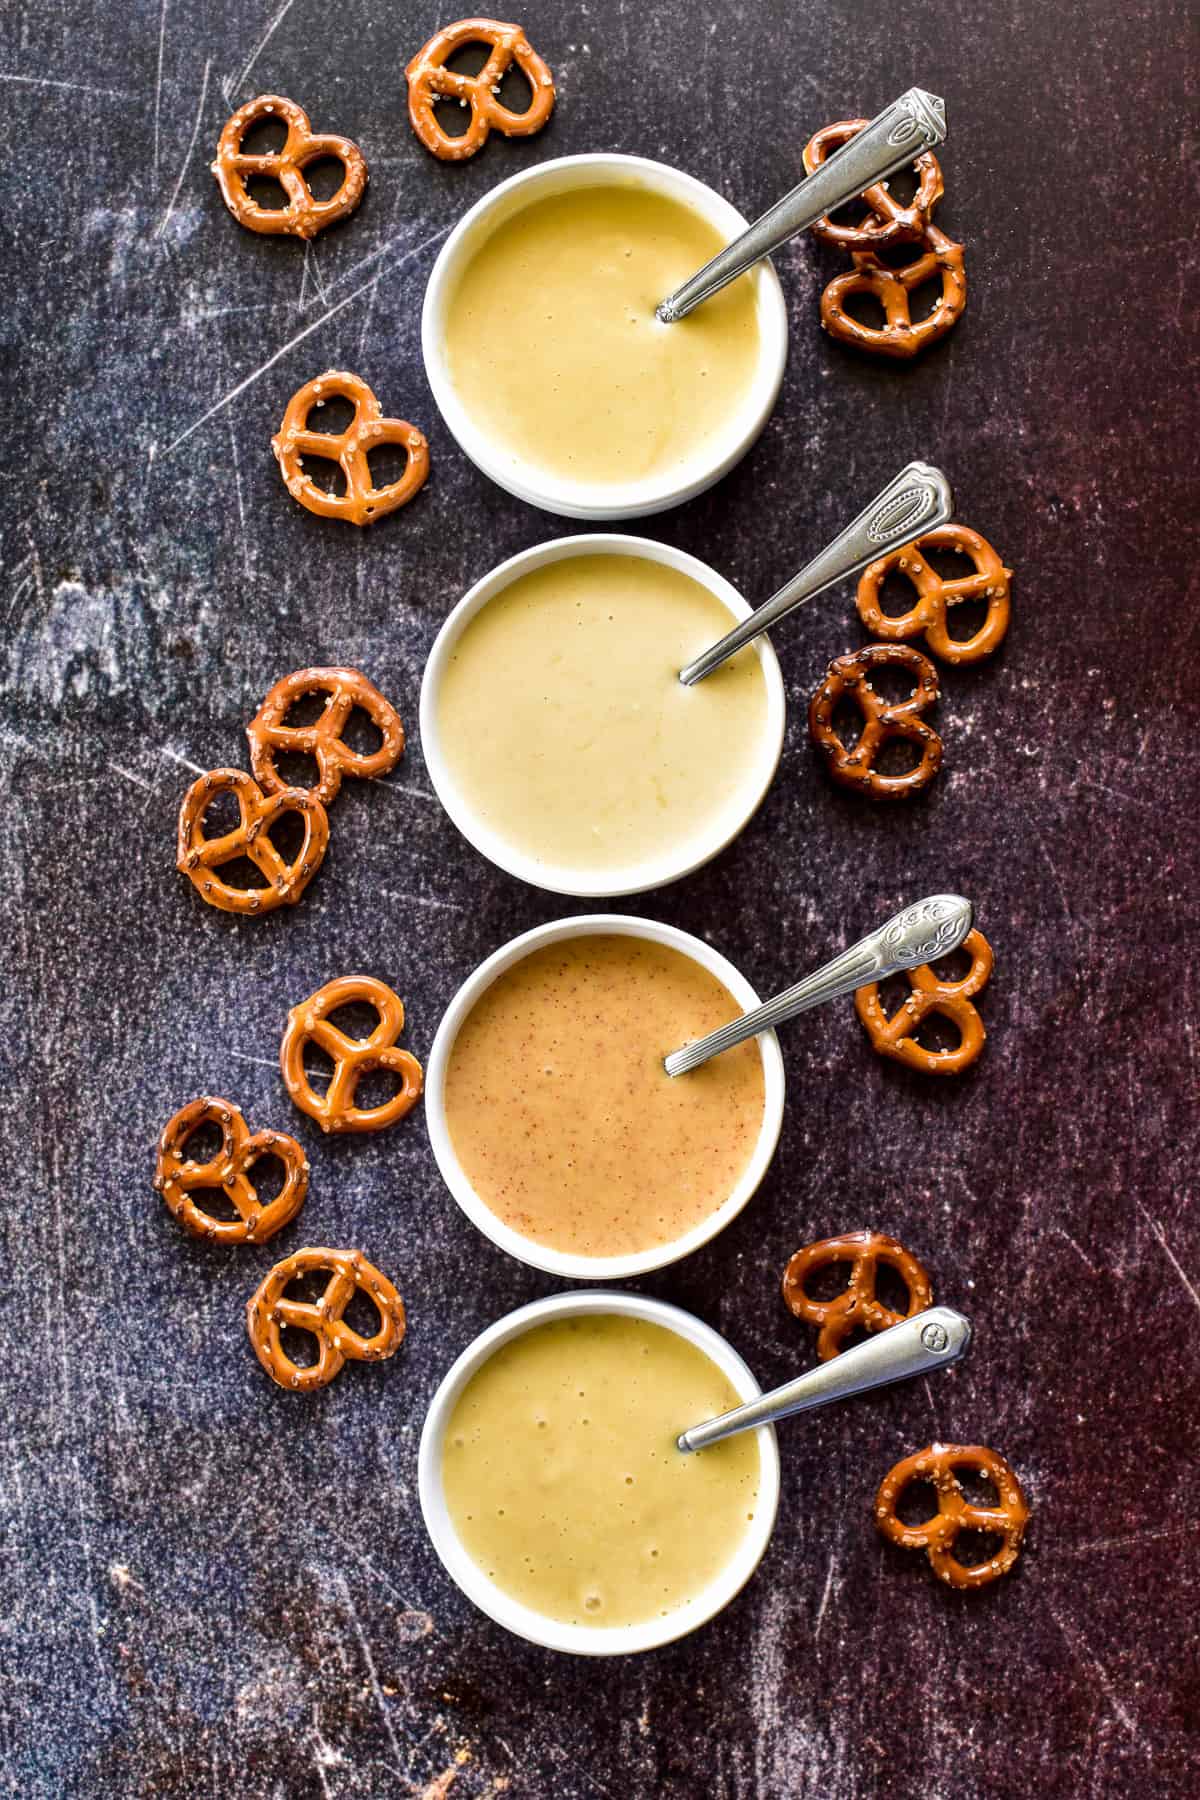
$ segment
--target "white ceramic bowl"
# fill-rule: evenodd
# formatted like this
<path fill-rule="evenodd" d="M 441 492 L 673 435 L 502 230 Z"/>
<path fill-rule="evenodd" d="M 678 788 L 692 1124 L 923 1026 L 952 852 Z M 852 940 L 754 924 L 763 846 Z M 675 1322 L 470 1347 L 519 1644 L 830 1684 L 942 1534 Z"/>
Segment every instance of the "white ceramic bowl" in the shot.
<path fill-rule="evenodd" d="M 429 279 L 422 314 L 422 350 L 429 384 L 444 421 L 466 455 L 499 486 L 536 507 L 570 517 L 608 521 L 645 516 L 684 502 L 707 489 L 737 463 L 759 435 L 774 406 L 787 358 L 787 311 L 779 281 L 769 261 L 760 262 L 751 275 L 756 289 L 761 353 L 742 405 L 731 414 L 720 438 L 668 474 L 622 484 L 577 482 L 564 479 L 514 457 L 511 449 L 481 428 L 452 382 L 444 353 L 446 308 L 461 269 L 485 237 L 532 201 L 574 188 L 621 183 L 646 187 L 680 201 L 712 223 L 728 242 L 745 230 L 749 222 L 715 191 L 676 168 L 643 158 L 616 154 L 589 154 L 550 160 L 500 183 L 466 213 L 440 250 Z"/>
<path fill-rule="evenodd" d="M 540 926 L 512 940 L 483 962 L 459 989 L 439 1024 L 427 1065 L 424 1098 L 430 1140 L 440 1173 L 460 1207 L 486 1237 L 523 1263 L 564 1278 L 587 1281 L 624 1279 L 672 1264 L 710 1240 L 740 1212 L 759 1186 L 774 1154 L 782 1126 L 785 1087 L 783 1059 L 773 1030 L 756 1037 L 764 1074 L 764 1107 L 761 1129 L 747 1168 L 724 1203 L 685 1235 L 669 1243 L 626 1255 L 588 1257 L 542 1245 L 507 1226 L 477 1195 L 454 1150 L 445 1114 L 445 1081 L 450 1054 L 459 1029 L 477 1001 L 498 976 L 538 948 L 577 937 L 599 935 L 629 935 L 665 945 L 689 956 L 723 983 L 743 1011 L 760 1005 L 759 996 L 732 964 L 702 940 L 674 928 L 643 918 L 597 913 Z"/>
<path fill-rule="evenodd" d="M 623 1292 L 592 1291 L 557 1295 L 520 1308 L 488 1327 L 457 1359 L 437 1389 L 428 1409 L 420 1444 L 418 1468 L 419 1497 L 425 1523 L 438 1556 L 458 1587 L 489 1617 L 523 1639 L 557 1651 L 590 1656 L 622 1655 L 653 1649 L 681 1637 L 708 1621 L 734 1598 L 757 1568 L 773 1531 L 779 1498 L 780 1468 L 774 1427 L 759 1427 L 755 1433 L 760 1456 L 760 1488 L 753 1519 L 730 1562 L 694 1600 L 665 1617 L 626 1627 L 586 1627 L 553 1620 L 511 1598 L 480 1568 L 462 1544 L 449 1513 L 442 1484 L 442 1460 L 445 1429 L 464 1385 L 498 1348 L 537 1325 L 570 1315 L 619 1313 L 665 1327 L 696 1345 L 723 1371 L 743 1403 L 757 1397 L 762 1390 L 742 1358 L 710 1327 L 678 1308 L 650 1298 Z"/>
<path fill-rule="evenodd" d="M 766 684 L 767 708 L 758 755 L 741 791 L 711 820 L 708 830 L 685 844 L 642 863 L 615 866 L 603 873 L 539 861 L 508 841 L 481 819 L 452 776 L 443 748 L 438 719 L 439 686 L 460 636 L 477 613 L 516 579 L 549 564 L 579 556 L 633 556 L 660 563 L 686 575 L 709 591 L 729 613 L 731 628 L 753 610 L 731 584 L 699 559 L 665 544 L 628 535 L 607 533 L 571 535 L 532 547 L 507 560 L 477 582 L 457 604 L 442 625 L 425 666 L 420 697 L 420 731 L 423 756 L 439 800 L 463 836 L 492 863 L 531 885 L 576 897 L 603 898 L 649 891 L 681 878 L 712 859 L 740 833 L 763 799 L 778 768 L 786 725 L 786 693 L 776 654 L 765 634 L 753 642 Z"/>

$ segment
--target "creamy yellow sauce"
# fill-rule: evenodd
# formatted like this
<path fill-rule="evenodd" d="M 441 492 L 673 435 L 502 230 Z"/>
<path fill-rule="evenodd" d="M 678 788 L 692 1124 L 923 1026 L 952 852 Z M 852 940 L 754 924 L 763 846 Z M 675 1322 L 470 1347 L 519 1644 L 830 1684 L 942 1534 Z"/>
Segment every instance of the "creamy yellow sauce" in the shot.
<path fill-rule="evenodd" d="M 549 1618 L 582 1626 L 629 1626 L 671 1613 L 692 1603 L 730 1561 L 756 1512 L 761 1460 L 754 1434 L 741 1434 L 693 1455 L 679 1452 L 675 1439 L 689 1425 L 740 1403 L 728 1377 L 696 1346 L 664 1327 L 616 1313 L 547 1321 L 500 1348 L 470 1379 L 451 1414 L 443 1444 L 443 1487 L 451 1519 L 468 1554 L 508 1595 Z"/>
<path fill-rule="evenodd" d="M 633 936 L 598 935 L 571 939 L 536 950 L 498 976 L 466 1016 L 449 1053 L 443 1094 L 447 1128 L 459 1163 L 479 1198 L 513 1230 L 541 1245 L 585 1256 L 629 1255 L 677 1240 L 715 1212 L 729 1196 L 749 1161 L 761 1131 L 765 1090 L 761 1055 L 754 1040 L 736 1047 L 685 1076 L 670 1078 L 663 1067 L 664 1055 L 740 1015 L 741 1009 L 716 977 L 676 949 Z"/>
<path fill-rule="evenodd" d="M 587 873 L 627 869 L 698 843 L 716 821 L 756 797 L 767 712 L 767 685 L 757 651 L 750 645 L 702 682 L 687 688 L 677 680 L 680 667 L 727 632 L 734 621 L 716 597 L 686 574 L 642 557 L 598 554 L 566 558 L 519 577 L 478 611 L 462 632 L 444 669 L 435 704 L 439 741 L 449 772 L 464 801 L 500 838 L 543 866 Z"/>
<path fill-rule="evenodd" d="M 499 222 L 470 256 L 447 302 L 444 349 L 453 386 L 477 425 L 519 461 L 563 479 L 592 483 L 624 483 L 670 473 L 702 453 L 745 402 L 760 351 L 756 290 L 749 272 L 679 323 L 665 326 L 655 318 L 655 306 L 725 246 L 720 232 L 686 204 L 631 182 L 570 190 L 532 202 Z"/>

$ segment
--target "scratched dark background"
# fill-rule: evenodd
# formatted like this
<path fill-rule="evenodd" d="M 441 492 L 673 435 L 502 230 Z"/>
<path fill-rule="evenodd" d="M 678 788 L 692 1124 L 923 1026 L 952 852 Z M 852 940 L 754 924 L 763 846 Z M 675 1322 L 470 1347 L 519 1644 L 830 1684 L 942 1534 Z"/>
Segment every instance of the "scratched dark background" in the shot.
<path fill-rule="evenodd" d="M 544 135 L 439 166 L 405 122 L 403 63 L 447 15 L 427 5 L 6 0 L 4 8 L 3 875 L 9 966 L 4 984 L 3 1645 L 0 1764 L 12 1793 L 221 1796 L 824 1796 L 1192 1793 L 1200 1781 L 1195 1396 L 1200 1240 L 1195 1169 L 1197 848 L 1193 438 L 1187 416 L 1195 265 L 1185 119 L 1193 84 L 1183 2 L 872 7 L 862 1 L 527 5 L 520 16 L 557 76 L 560 105 Z M 328 1144 L 288 1105 L 274 1060 L 287 1007 L 333 974 L 366 968 L 396 985 L 422 1058 L 457 982 L 513 932 L 575 909 L 495 873 L 462 843 L 432 797 L 414 727 L 422 660 L 452 602 L 497 560 L 560 529 L 476 475 L 435 416 L 418 354 L 419 302 L 438 243 L 464 208 L 509 172 L 564 152 L 614 148 L 677 161 L 753 214 L 795 181 L 813 128 L 881 105 L 914 79 L 949 98 L 943 227 L 966 241 L 971 300 L 961 327 L 914 368 L 873 365 L 821 338 L 816 296 L 842 258 L 800 241 L 778 258 L 791 312 L 792 356 L 777 411 L 756 450 L 713 495 L 643 527 L 712 561 L 761 600 L 911 455 L 947 468 L 961 509 L 1016 569 L 1014 627 L 1000 657 L 944 679 L 945 772 L 923 804 L 881 812 L 831 791 L 805 742 L 802 704 L 828 658 L 861 640 L 847 590 L 826 597 L 776 634 L 794 708 L 781 774 L 753 827 L 701 876 L 628 906 L 707 934 L 768 992 L 922 891 L 965 890 L 996 950 L 984 1060 L 957 1084 L 917 1079 L 871 1055 L 847 1002 L 786 1031 L 789 1118 L 770 1178 L 736 1226 L 685 1264 L 643 1284 L 722 1328 L 768 1383 L 811 1361 L 812 1339 L 779 1302 L 782 1263 L 806 1239 L 871 1224 L 900 1235 L 977 1324 L 976 1350 L 957 1372 L 785 1427 L 782 1517 L 759 1577 L 716 1624 L 667 1651 L 609 1666 L 568 1661 L 507 1638 L 452 1589 L 425 1540 L 414 1489 L 423 1408 L 446 1365 L 487 1321 L 556 1285 L 506 1260 L 463 1220 L 438 1181 L 420 1112 L 386 1136 Z M 241 727 L 282 672 L 334 660 L 362 665 L 402 709 L 411 743 L 395 777 L 338 799 L 329 859 L 297 911 L 244 923 L 206 909 L 173 867 L 174 814 L 194 769 L 245 761 Z M 307 1241 L 359 1246 L 399 1283 L 411 1322 L 400 1356 L 302 1401 L 270 1386 L 245 1343 L 243 1301 L 275 1257 Z M 353 367 L 430 436 L 434 475 L 417 502 L 367 535 L 310 518 L 287 498 L 268 447 L 290 392 L 327 366 Z M 306 1213 L 268 1248 L 223 1252 L 187 1240 L 150 1189 L 153 1140 L 173 1109 L 206 1090 L 303 1139 L 314 1167 Z M 991 1443 L 1021 1471 L 1035 1511 L 1017 1573 L 966 1598 L 875 1535 L 869 1502 L 891 1462 L 936 1437 Z M 273 88 L 364 147 L 372 180 L 360 213 L 310 246 L 250 236 L 223 209 L 207 166 L 232 106 Z"/>

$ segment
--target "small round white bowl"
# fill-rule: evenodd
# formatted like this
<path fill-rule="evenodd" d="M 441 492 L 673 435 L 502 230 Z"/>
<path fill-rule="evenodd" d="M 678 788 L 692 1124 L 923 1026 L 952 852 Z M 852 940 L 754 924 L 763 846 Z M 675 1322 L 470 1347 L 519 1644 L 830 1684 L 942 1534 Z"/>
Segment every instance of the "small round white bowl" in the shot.
<path fill-rule="evenodd" d="M 692 1315 L 663 1302 L 630 1293 L 593 1291 L 556 1295 L 518 1309 L 490 1326 L 459 1356 L 436 1390 L 427 1413 L 419 1448 L 418 1491 L 425 1524 L 439 1558 L 456 1584 L 482 1612 L 511 1632 L 535 1644 L 566 1653 L 591 1656 L 625 1655 L 657 1648 L 687 1634 L 712 1618 L 735 1597 L 758 1567 L 772 1534 L 779 1501 L 780 1467 L 774 1427 L 760 1427 L 755 1432 L 760 1458 L 760 1487 L 753 1518 L 730 1561 L 699 1595 L 667 1616 L 631 1626 L 590 1628 L 553 1620 L 508 1596 L 477 1564 L 461 1543 L 447 1507 L 442 1481 L 444 1432 L 461 1392 L 474 1373 L 505 1343 L 548 1320 L 583 1314 L 620 1314 L 663 1326 L 695 1344 L 727 1376 L 742 1403 L 757 1398 L 762 1390 L 744 1361 L 721 1336 Z"/>
<path fill-rule="evenodd" d="M 426 663 L 421 686 L 419 717 L 422 752 L 434 787 L 445 810 L 463 836 L 497 867 L 534 886 L 578 898 L 609 898 L 648 891 L 680 879 L 711 860 L 739 834 L 760 805 L 776 773 L 783 746 L 786 723 L 786 694 L 777 656 L 765 634 L 753 641 L 766 684 L 767 708 L 758 755 L 743 791 L 713 817 L 708 830 L 672 851 L 638 864 L 619 865 L 603 873 L 539 861 L 509 842 L 481 818 L 452 776 L 443 748 L 438 718 L 439 686 L 460 636 L 477 613 L 518 578 L 549 564 L 579 556 L 612 555 L 655 561 L 690 577 L 715 597 L 729 613 L 731 628 L 753 610 L 729 581 L 698 559 L 669 545 L 626 534 L 576 534 L 540 544 L 511 557 L 477 582 L 455 606 L 442 625 Z"/>
<path fill-rule="evenodd" d="M 775 1032 L 761 1032 L 756 1039 L 764 1074 L 764 1109 L 759 1135 L 747 1167 L 724 1203 L 683 1237 L 646 1250 L 622 1255 L 589 1257 L 545 1246 L 513 1230 L 492 1211 L 474 1189 L 455 1152 L 445 1116 L 445 1082 L 448 1063 L 458 1031 L 481 995 L 501 974 L 537 949 L 574 938 L 598 935 L 628 935 L 665 945 L 687 955 L 717 978 L 744 1011 L 759 1006 L 759 996 L 734 966 L 701 939 L 650 919 L 596 913 L 540 926 L 515 938 L 488 957 L 460 987 L 439 1024 L 428 1060 L 424 1091 L 425 1113 L 433 1154 L 446 1185 L 465 1214 L 487 1238 L 521 1262 L 566 1279 L 589 1281 L 627 1279 L 677 1262 L 718 1234 L 745 1206 L 759 1186 L 772 1159 L 782 1127 L 785 1089 L 784 1064 Z"/>
<path fill-rule="evenodd" d="M 760 262 L 750 274 L 756 288 L 760 341 L 760 356 L 742 405 L 732 413 L 721 436 L 670 473 L 627 483 L 587 483 L 567 480 L 514 457 L 512 450 L 482 429 L 452 383 L 445 353 L 445 321 L 448 302 L 462 267 L 485 237 L 532 201 L 572 189 L 617 183 L 647 187 L 681 202 L 713 224 L 727 242 L 744 232 L 749 222 L 713 189 L 676 168 L 640 157 L 616 154 L 585 154 L 550 160 L 501 182 L 467 212 L 444 243 L 430 275 L 422 311 L 422 351 L 429 384 L 446 425 L 467 456 L 498 485 L 531 505 L 560 515 L 604 521 L 642 517 L 685 502 L 713 485 L 741 459 L 760 433 L 777 399 L 787 355 L 787 310 L 779 280 L 769 261 Z"/>

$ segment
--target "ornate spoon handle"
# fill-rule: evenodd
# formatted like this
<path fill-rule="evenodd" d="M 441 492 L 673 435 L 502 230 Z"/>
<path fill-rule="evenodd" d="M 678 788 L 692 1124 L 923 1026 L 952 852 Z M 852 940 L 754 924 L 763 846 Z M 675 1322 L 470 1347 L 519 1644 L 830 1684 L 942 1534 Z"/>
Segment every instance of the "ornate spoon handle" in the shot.
<path fill-rule="evenodd" d="M 972 903 L 958 895 L 936 895 L 914 904 L 780 995 L 699 1040 L 669 1054 L 663 1064 L 670 1077 L 686 1074 L 720 1053 L 807 1010 L 897 972 L 940 958 L 960 946 L 972 927 Z"/>
<path fill-rule="evenodd" d="M 813 223 L 914 159 L 920 152 L 942 142 L 946 135 L 945 101 L 915 86 L 905 92 L 685 283 L 657 306 L 657 318 L 668 325 L 681 319 L 747 269 Z"/>

